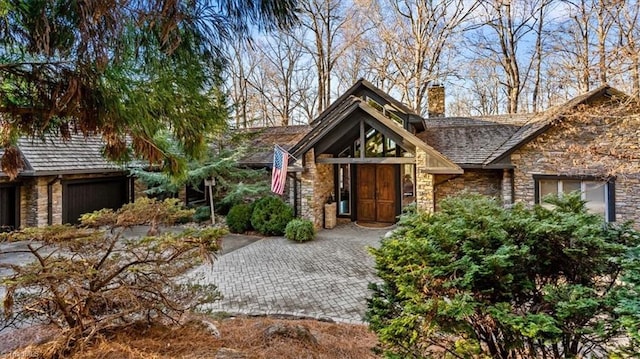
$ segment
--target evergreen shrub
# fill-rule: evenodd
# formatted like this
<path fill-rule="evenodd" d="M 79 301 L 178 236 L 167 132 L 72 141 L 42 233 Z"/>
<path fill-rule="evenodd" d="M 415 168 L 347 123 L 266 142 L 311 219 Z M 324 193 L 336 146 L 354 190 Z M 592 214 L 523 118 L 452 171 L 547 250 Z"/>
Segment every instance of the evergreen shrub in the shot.
<path fill-rule="evenodd" d="M 278 197 L 268 196 L 269 197 L 264 197 L 255 202 L 253 212 L 251 216 L 251 224 L 255 230 L 264 235 L 283 235 L 287 225 L 293 218 L 293 209 Z"/>
<path fill-rule="evenodd" d="M 211 214 L 210 207 L 208 206 L 199 206 L 201 207 L 197 207 L 193 216 L 193 220 L 198 223 L 207 221 L 211 218 Z"/>
<path fill-rule="evenodd" d="M 253 208 L 253 206 L 249 204 L 237 204 L 232 207 L 227 215 L 226 219 L 227 225 L 229 229 L 232 233 L 243 233 L 248 231 L 252 229 L 251 223 L 251 219 Z"/>
<path fill-rule="evenodd" d="M 306 219 L 294 219 L 288 223 L 285 229 L 285 236 L 287 239 L 299 242 L 304 242 L 313 240 L 315 237 L 315 229 L 313 224 L 310 220 Z"/>
<path fill-rule="evenodd" d="M 382 239 L 380 248 L 370 250 L 375 257 L 377 273 L 382 282 L 370 285 L 374 295 L 369 299 L 366 319 L 377 334 L 388 358 L 613 358 L 619 350 L 626 357 L 640 357 L 640 300 L 640 235 L 628 224 L 606 223 L 601 215 L 588 213 L 579 193 L 546 199 L 554 208 L 537 205 L 532 208 L 519 204 L 507 210 L 497 201 L 479 195 L 454 197 L 442 201 L 438 212 L 432 214 L 417 212 L 402 216 L 397 228 L 390 237 Z"/>

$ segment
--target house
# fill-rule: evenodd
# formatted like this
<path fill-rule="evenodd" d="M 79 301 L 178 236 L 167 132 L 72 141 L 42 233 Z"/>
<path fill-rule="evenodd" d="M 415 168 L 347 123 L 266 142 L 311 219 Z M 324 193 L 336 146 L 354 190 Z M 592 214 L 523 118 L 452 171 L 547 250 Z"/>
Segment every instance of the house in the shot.
<path fill-rule="evenodd" d="M 67 142 L 52 136 L 33 139 L 22 138 L 18 140 L 17 147 L 21 154 L 24 164 L 16 179 L 11 180 L 4 173 L 0 173 L 0 225 L 7 229 L 65 223 L 77 223 L 81 214 L 104 208 L 118 208 L 133 199 L 133 179 L 127 176 L 127 169 L 106 160 L 102 154 L 103 143 L 99 138 L 73 135 Z"/>
<path fill-rule="evenodd" d="M 270 128 L 262 130 L 269 146 L 276 142 L 290 151 L 289 198 L 301 216 L 313 220 L 317 228 L 323 226 L 325 202 L 335 200 L 338 219 L 349 221 L 393 223 L 406 205 L 415 202 L 419 210 L 434 211 L 444 197 L 465 191 L 479 193 L 499 198 L 506 206 L 516 202 L 537 203 L 545 195 L 580 190 L 589 209 L 602 215 L 607 221 L 640 220 L 640 164 L 637 157 L 617 156 L 610 149 L 637 149 L 640 144 L 640 135 L 637 118 L 632 116 L 616 120 L 603 116 L 575 116 L 588 109 L 606 105 L 617 107 L 628 97 L 609 86 L 603 86 L 573 99 L 562 105 L 537 114 L 478 117 L 444 117 L 444 88 L 436 86 L 429 89 L 429 118 L 423 118 L 404 105 L 365 80 L 359 80 L 307 127 L 291 128 L 296 136 L 283 137 L 288 128 Z M 268 148 L 253 165 L 270 166 L 272 153 Z"/>

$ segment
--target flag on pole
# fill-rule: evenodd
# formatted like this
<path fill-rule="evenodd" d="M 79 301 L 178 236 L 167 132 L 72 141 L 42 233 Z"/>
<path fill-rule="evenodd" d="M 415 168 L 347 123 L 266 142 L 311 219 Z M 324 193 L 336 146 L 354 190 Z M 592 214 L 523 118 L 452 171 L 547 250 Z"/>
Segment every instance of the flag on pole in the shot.
<path fill-rule="evenodd" d="M 288 162 L 288 153 L 279 146 L 275 146 L 274 151 L 274 158 L 273 163 L 272 176 L 271 191 L 277 194 L 281 195 L 284 193 L 284 189 L 286 181 Z"/>

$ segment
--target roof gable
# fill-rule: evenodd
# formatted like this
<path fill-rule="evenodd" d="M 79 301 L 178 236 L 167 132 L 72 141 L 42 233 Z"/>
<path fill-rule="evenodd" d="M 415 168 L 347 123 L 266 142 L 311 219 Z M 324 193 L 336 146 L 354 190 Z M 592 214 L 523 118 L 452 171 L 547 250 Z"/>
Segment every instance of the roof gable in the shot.
<path fill-rule="evenodd" d="M 562 120 L 565 116 L 576 109 L 579 105 L 586 105 L 602 101 L 619 100 L 628 98 L 628 96 L 620 91 L 607 85 L 605 85 L 576 97 L 561 105 L 535 115 L 489 156 L 485 162 L 485 165 L 496 164 L 512 153 L 527 143 L 531 141 L 546 131 L 557 122 Z"/>
<path fill-rule="evenodd" d="M 346 100 L 351 97 L 366 98 L 370 99 L 381 105 L 385 109 L 394 112 L 404 120 L 410 123 L 421 130 L 423 125 L 422 123 L 423 119 L 421 116 L 404 104 L 391 96 L 363 78 L 361 78 L 328 107 L 315 119 L 309 124 L 315 126 L 322 121 L 333 112 Z"/>
<path fill-rule="evenodd" d="M 324 113 L 322 121 L 318 121 L 313 129 L 292 148 L 292 153 L 295 157 L 299 157 L 306 152 L 318 145 L 322 146 L 320 152 L 330 148 L 332 141 L 326 142 L 327 137 L 335 141 L 350 140 L 353 136 L 353 131 L 359 131 L 360 120 L 394 140 L 396 144 L 406 150 L 414 152 L 419 149 L 427 153 L 432 168 L 449 173 L 462 173 L 461 169 L 449 159 L 405 129 L 398 123 L 386 116 L 362 99 L 353 95 L 346 98 L 341 97 L 342 101 L 332 104 L 330 113 Z"/>

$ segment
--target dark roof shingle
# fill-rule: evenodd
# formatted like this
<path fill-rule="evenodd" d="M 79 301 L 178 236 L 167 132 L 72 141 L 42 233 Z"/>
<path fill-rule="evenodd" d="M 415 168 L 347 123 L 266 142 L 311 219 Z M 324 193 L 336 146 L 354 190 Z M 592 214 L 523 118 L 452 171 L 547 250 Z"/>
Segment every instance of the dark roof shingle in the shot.
<path fill-rule="evenodd" d="M 417 134 L 419 138 L 438 151 L 446 156 L 459 165 L 482 165 L 489 156 L 515 133 L 519 130 L 519 125 L 498 123 L 479 118 L 461 117 L 430 119 L 425 121 L 425 131 Z"/>
<path fill-rule="evenodd" d="M 81 135 L 72 135 L 70 139 L 65 141 L 58 137 L 49 135 L 42 138 L 19 138 L 17 145 L 22 154 L 25 161 L 25 167 L 21 173 L 25 175 L 57 173 L 84 173 L 120 171 L 125 169 L 123 166 L 110 161 L 103 156 L 102 151 L 104 144 L 100 137 L 85 137 Z"/>
<path fill-rule="evenodd" d="M 273 161 L 273 149 L 276 144 L 288 151 L 297 143 L 311 130 L 311 126 L 307 125 L 297 125 L 295 126 L 284 126 L 257 128 L 240 129 L 236 132 L 240 135 L 248 137 L 248 141 L 249 153 L 240 159 L 239 163 L 252 166 L 263 166 L 270 167 Z"/>

